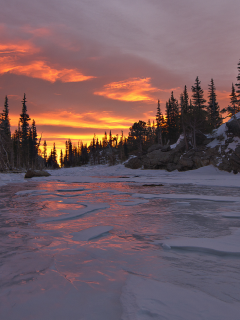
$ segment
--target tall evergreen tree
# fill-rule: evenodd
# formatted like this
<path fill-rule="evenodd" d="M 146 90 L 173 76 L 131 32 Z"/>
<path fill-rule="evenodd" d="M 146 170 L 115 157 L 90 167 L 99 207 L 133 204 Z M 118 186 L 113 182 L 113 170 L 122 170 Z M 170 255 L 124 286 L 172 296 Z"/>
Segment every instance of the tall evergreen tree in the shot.
<path fill-rule="evenodd" d="M 43 147 L 43 157 L 46 165 L 47 157 L 47 145 L 46 140 L 44 140 Z"/>
<path fill-rule="evenodd" d="M 182 129 L 184 136 L 185 146 L 187 151 L 189 148 L 188 144 L 187 129 L 187 119 L 188 113 L 187 111 L 189 107 L 188 100 L 188 96 L 186 86 L 185 87 L 183 94 L 180 95 L 181 107 L 181 119 Z"/>
<path fill-rule="evenodd" d="M 193 105 L 196 109 L 203 110 L 205 107 L 206 100 L 204 98 L 204 92 L 202 88 L 201 87 L 201 81 L 200 83 L 198 76 L 195 81 L 194 87 L 193 85 L 192 88 L 192 101 Z"/>
<path fill-rule="evenodd" d="M 29 134 L 29 160 L 33 167 L 37 165 L 38 147 L 37 131 L 35 121 L 33 118 L 31 129 L 30 127 Z"/>
<path fill-rule="evenodd" d="M 188 90 L 187 92 L 187 87 L 185 84 L 184 90 L 182 96 L 181 103 L 182 113 L 187 114 L 190 109 L 189 99 Z"/>
<path fill-rule="evenodd" d="M 180 131 L 180 121 L 179 112 L 178 103 L 177 99 L 174 98 L 173 91 L 169 100 L 166 104 L 167 125 L 168 136 L 168 140 L 172 143 L 176 142 L 178 138 Z"/>
<path fill-rule="evenodd" d="M 230 111 L 231 115 L 235 115 L 236 113 L 240 111 L 240 107 L 238 103 L 238 100 L 234 84 L 232 82 L 232 90 L 230 96 L 230 108 L 228 108 L 228 111 Z"/>
<path fill-rule="evenodd" d="M 205 105 L 206 101 L 204 98 L 204 93 L 201 87 L 199 79 L 198 80 L 198 76 L 195 81 L 194 87 L 193 85 L 192 88 L 192 100 L 190 100 L 189 112 L 188 121 L 188 125 L 191 129 L 192 133 L 192 144 L 195 150 L 197 147 L 197 133 L 201 133 L 202 131 L 206 130 L 207 124 L 207 113 L 205 109 L 206 107 Z"/>
<path fill-rule="evenodd" d="M 157 133 L 157 140 L 158 144 L 163 144 L 163 133 L 164 119 L 163 115 L 161 111 L 160 104 L 160 100 L 158 100 L 157 111 L 156 117 Z"/>
<path fill-rule="evenodd" d="M 5 97 L 4 108 L 1 117 L 1 127 L 6 138 L 7 137 L 9 140 L 11 137 L 10 125 L 9 114 L 8 98 L 8 96 Z"/>
<path fill-rule="evenodd" d="M 211 81 L 209 85 L 208 84 L 209 89 L 208 96 L 209 99 L 207 108 L 208 114 L 208 120 L 210 128 L 213 129 L 217 127 L 222 123 L 222 119 L 220 115 L 220 110 L 216 97 L 216 88 L 214 84 L 214 80 L 212 78 Z"/>
<path fill-rule="evenodd" d="M 27 112 L 26 99 L 26 95 L 24 92 L 24 97 L 22 103 L 22 113 L 20 114 L 20 118 L 21 134 L 22 142 L 24 143 L 26 142 L 28 138 L 29 128 L 29 120 L 30 120 L 29 116 Z"/>
<path fill-rule="evenodd" d="M 240 105 L 240 61 L 239 59 L 238 68 L 238 73 L 236 86 L 237 88 L 236 92 L 237 94 L 237 98 L 238 102 L 237 100 L 239 107 Z"/>
<path fill-rule="evenodd" d="M 112 148 L 112 134 L 110 129 L 109 138 L 109 144 Z"/>
<path fill-rule="evenodd" d="M 61 169 L 63 166 L 63 162 L 64 164 L 63 157 L 63 153 L 61 148 L 60 157 L 60 161 Z"/>
<path fill-rule="evenodd" d="M 23 166 L 28 166 L 29 164 L 29 120 L 30 120 L 29 116 L 27 112 L 26 100 L 26 96 L 24 92 L 24 97 L 22 103 L 22 112 L 20 115 L 20 121 L 21 139 L 20 143 L 21 141 L 22 160 Z"/>

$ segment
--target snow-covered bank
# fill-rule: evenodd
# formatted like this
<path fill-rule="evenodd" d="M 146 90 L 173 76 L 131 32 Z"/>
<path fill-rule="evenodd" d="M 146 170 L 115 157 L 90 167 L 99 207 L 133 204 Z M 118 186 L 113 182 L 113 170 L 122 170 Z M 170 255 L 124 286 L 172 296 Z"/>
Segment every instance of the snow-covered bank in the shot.
<path fill-rule="evenodd" d="M 74 183 L 72 182 L 81 183 L 92 183 L 101 181 L 104 182 L 123 182 L 156 183 L 170 183 L 203 185 L 212 186 L 223 186 L 240 187 L 240 182 L 239 175 L 234 175 L 230 173 L 218 170 L 217 168 L 211 165 L 194 170 L 183 172 L 173 171 L 172 173 L 165 170 L 149 170 L 137 169 L 133 170 L 120 165 L 111 166 L 105 165 L 99 165 L 97 166 L 88 166 L 69 168 L 64 168 L 57 170 L 47 170 L 51 173 L 51 177 L 40 177 L 32 178 L 31 181 L 56 181 Z M 0 187 L 9 183 L 17 183 L 30 182 L 24 178 L 24 173 L 19 173 L 10 174 L 0 173 Z"/>

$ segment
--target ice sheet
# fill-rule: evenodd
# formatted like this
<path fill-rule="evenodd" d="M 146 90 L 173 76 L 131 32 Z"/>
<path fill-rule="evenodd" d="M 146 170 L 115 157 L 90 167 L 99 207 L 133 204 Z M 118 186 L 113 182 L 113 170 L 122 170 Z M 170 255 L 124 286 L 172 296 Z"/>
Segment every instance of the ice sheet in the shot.
<path fill-rule="evenodd" d="M 111 226 L 96 226 L 86 229 L 82 230 L 78 232 L 71 233 L 72 236 L 73 234 L 73 238 L 71 238 L 75 241 L 88 241 L 98 237 L 102 236 L 112 230 L 114 228 Z"/>
<path fill-rule="evenodd" d="M 212 238 L 195 238 L 183 237 L 174 239 L 170 239 L 162 242 L 157 241 L 153 243 L 157 243 L 161 244 L 163 248 L 181 249 L 184 250 L 196 251 L 209 253 L 221 255 L 231 255 L 240 256 L 240 229 L 236 229 L 231 235 L 227 236 Z"/>
<path fill-rule="evenodd" d="M 185 288 L 169 283 L 162 282 L 147 278 L 139 277 L 140 276 L 130 275 L 123 289 L 122 297 L 121 298 L 123 306 L 123 313 L 122 320 L 146 320 L 150 319 L 181 320 L 224 320 L 229 319 L 234 320 L 238 320 L 240 311 L 239 304 L 229 303 L 224 302 L 193 288 Z"/>
<path fill-rule="evenodd" d="M 177 319 L 192 320 L 238 319 L 240 302 L 239 246 L 240 240 L 240 219 L 228 219 L 238 215 L 240 181 L 239 176 L 220 171 L 212 166 L 186 172 L 169 172 L 162 170 L 132 170 L 120 165 L 112 166 L 100 165 L 50 171 L 52 175 L 46 179 L 27 180 L 25 185 L 21 174 L 5 175 L 4 183 L 15 183 L 14 189 L 18 196 L 14 195 L 12 188 L 4 186 L 0 201 L 1 246 L 0 285 L 1 316 L 4 320 L 49 319 L 67 320 L 158 319 L 173 320 Z M 152 188 L 144 185 L 163 184 L 161 187 Z"/>
<path fill-rule="evenodd" d="M 96 211 L 103 210 L 109 208 L 109 205 L 100 204 L 96 205 L 92 204 L 93 205 L 88 205 L 82 204 L 86 207 L 85 208 L 77 210 L 63 210 L 69 212 L 66 214 L 60 215 L 56 217 L 42 218 L 37 221 L 39 223 L 59 222 L 63 221 L 76 219 L 82 216 Z"/>

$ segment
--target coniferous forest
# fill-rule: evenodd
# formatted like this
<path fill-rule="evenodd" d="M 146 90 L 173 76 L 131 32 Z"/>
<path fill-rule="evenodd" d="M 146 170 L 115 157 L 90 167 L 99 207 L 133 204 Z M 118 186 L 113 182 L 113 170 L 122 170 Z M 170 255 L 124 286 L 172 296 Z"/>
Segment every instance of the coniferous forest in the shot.
<path fill-rule="evenodd" d="M 19 118 L 18 127 L 15 132 L 11 134 L 8 96 L 5 97 L 3 110 L 0 116 L 0 171 L 35 169 L 67 167 L 78 166 L 89 164 L 108 164 L 112 165 L 127 160 L 130 155 L 141 155 L 147 152 L 148 148 L 155 144 L 167 147 L 176 142 L 181 134 L 183 135 L 186 150 L 193 149 L 197 149 L 198 143 L 198 138 L 200 135 L 210 133 L 221 125 L 224 119 L 234 115 L 240 111 L 240 62 L 238 62 L 238 69 L 237 84 L 232 84 L 228 107 L 221 110 L 218 102 L 215 84 L 212 78 L 208 86 L 207 101 L 204 97 L 204 92 L 202 88 L 200 79 L 197 77 L 190 90 L 185 86 L 178 100 L 172 92 L 168 100 L 164 106 L 160 104 L 160 100 L 157 101 L 156 108 L 156 117 L 154 122 L 148 120 L 147 122 L 140 120 L 131 126 L 127 137 L 123 136 L 123 132 L 119 135 L 113 136 L 110 130 L 109 134 L 105 133 L 102 139 L 94 136 L 89 146 L 80 142 L 75 146 L 69 138 L 65 144 L 65 150 L 62 150 L 58 159 L 55 143 L 53 145 L 50 154 L 47 154 L 47 142 L 37 135 L 36 121 L 30 119 L 27 109 L 27 104 L 26 95 L 24 94 L 22 102 L 22 111 Z"/>

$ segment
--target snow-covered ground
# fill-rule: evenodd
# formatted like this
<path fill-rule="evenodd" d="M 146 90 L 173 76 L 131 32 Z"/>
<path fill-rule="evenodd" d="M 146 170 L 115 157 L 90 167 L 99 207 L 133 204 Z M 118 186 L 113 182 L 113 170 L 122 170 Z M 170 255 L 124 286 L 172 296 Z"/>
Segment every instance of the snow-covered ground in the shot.
<path fill-rule="evenodd" d="M 239 175 L 222 172 L 212 166 L 186 172 L 167 172 L 163 170 L 132 170 L 119 165 L 116 166 L 91 166 L 50 171 L 53 176 L 42 178 L 24 179 L 24 174 L 0 174 L 0 242 L 0 319 L 9 320 L 136 320 L 160 319 L 173 320 L 212 320 L 239 319 L 240 309 L 240 274 L 239 270 L 240 254 L 240 182 Z"/>

